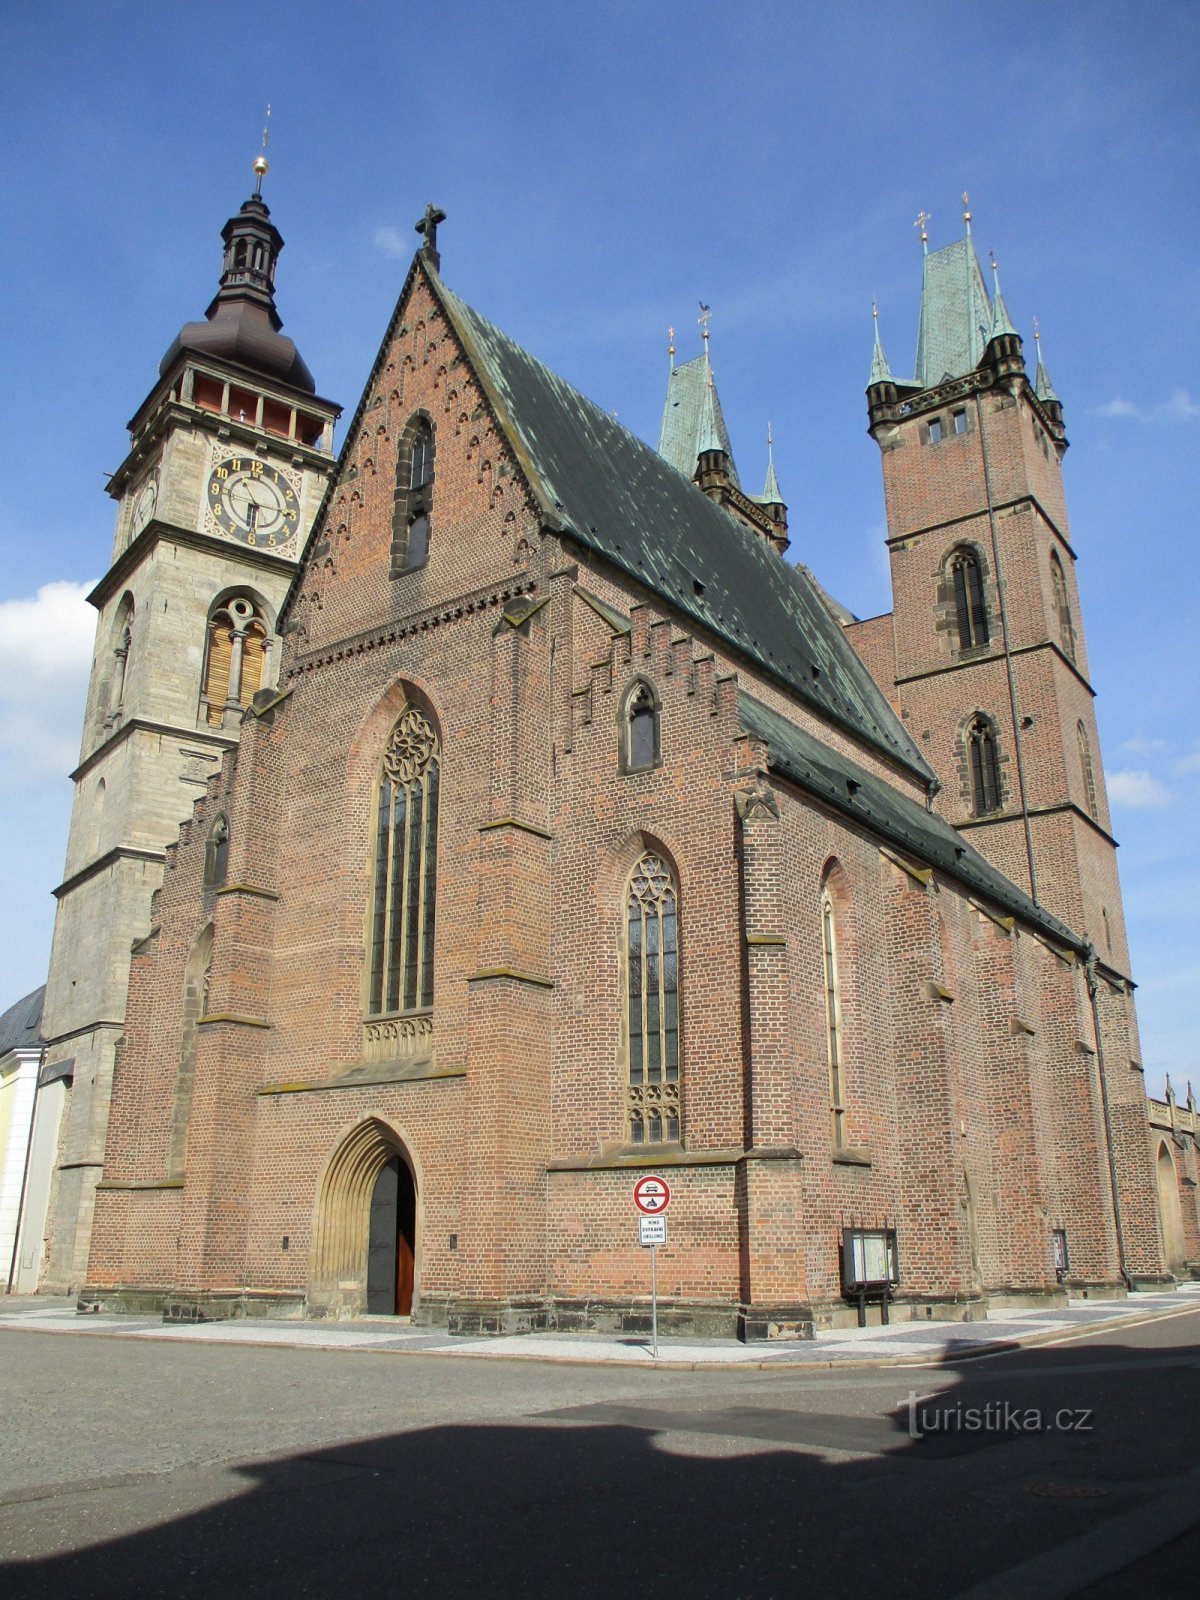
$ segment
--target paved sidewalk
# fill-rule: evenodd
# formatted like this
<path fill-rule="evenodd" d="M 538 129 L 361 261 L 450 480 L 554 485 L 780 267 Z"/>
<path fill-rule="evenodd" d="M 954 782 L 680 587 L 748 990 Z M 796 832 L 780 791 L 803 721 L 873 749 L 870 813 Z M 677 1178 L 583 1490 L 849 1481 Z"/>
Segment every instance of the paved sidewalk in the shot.
<path fill-rule="evenodd" d="M 1200 1307 L 1200 1283 L 1184 1283 L 1175 1292 L 1136 1294 L 1123 1301 L 1074 1301 L 1066 1309 L 1009 1310 L 982 1322 L 894 1322 L 890 1325 L 819 1333 L 813 1340 L 745 1345 L 733 1340 L 660 1338 L 657 1365 L 676 1367 L 841 1367 L 861 1365 L 938 1365 L 1026 1345 L 1048 1343 L 1095 1328 L 1112 1328 Z M 655 1364 L 649 1339 L 643 1336 L 539 1333 L 497 1337 L 461 1337 L 383 1317 L 365 1317 L 344 1322 L 253 1319 L 169 1326 L 153 1318 L 77 1314 L 72 1300 L 35 1297 L 0 1297 L 0 1328 L 65 1335 L 301 1348 L 361 1350 L 583 1363 Z"/>

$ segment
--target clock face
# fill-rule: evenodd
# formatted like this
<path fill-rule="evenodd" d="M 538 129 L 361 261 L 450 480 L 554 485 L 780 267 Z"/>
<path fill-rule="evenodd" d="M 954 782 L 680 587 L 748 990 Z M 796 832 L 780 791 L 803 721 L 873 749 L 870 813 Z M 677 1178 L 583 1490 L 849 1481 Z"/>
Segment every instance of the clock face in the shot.
<path fill-rule="evenodd" d="M 157 502 L 158 486 L 157 479 L 152 476 L 143 485 L 138 492 L 133 504 L 131 516 L 131 531 L 134 536 L 141 532 L 153 517 Z"/>
<path fill-rule="evenodd" d="M 207 500 L 215 523 L 223 532 L 249 546 L 269 550 L 290 545 L 298 531 L 299 507 L 297 491 L 283 471 L 252 456 L 232 456 L 218 463 L 210 474 Z"/>

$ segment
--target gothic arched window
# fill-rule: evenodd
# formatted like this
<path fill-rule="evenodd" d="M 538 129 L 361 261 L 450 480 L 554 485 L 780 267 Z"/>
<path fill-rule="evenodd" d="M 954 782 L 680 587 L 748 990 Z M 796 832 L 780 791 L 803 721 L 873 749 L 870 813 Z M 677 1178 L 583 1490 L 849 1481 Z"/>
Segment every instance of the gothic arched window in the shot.
<path fill-rule="evenodd" d="M 1098 819 L 1098 801 L 1094 770 L 1089 740 L 1082 721 L 1077 723 L 1077 737 L 1087 811 L 1094 819 Z"/>
<path fill-rule="evenodd" d="M 963 547 L 952 554 L 950 568 L 959 649 L 963 650 L 988 644 L 990 638 L 979 556 L 972 550 Z"/>
<path fill-rule="evenodd" d="M 255 604 L 246 596 L 235 596 L 223 602 L 209 617 L 201 709 L 209 726 L 223 726 L 227 712 L 234 713 L 249 706 L 255 694 L 264 683 L 269 640 L 267 627 Z"/>
<path fill-rule="evenodd" d="M 184 1172 L 193 1089 L 196 1054 L 196 1031 L 198 1021 L 208 1010 L 214 931 L 211 922 L 200 933 L 193 945 L 185 965 L 180 1050 L 168 1143 L 167 1176 L 174 1178 L 182 1176 Z"/>
<path fill-rule="evenodd" d="M 822 967 L 826 1009 L 828 1066 L 830 1099 L 831 1137 L 834 1148 L 842 1148 L 845 1143 L 845 1116 L 842 1017 L 834 905 L 831 897 L 827 892 L 821 901 Z"/>
<path fill-rule="evenodd" d="M 1056 552 L 1051 552 L 1050 563 L 1053 595 L 1057 616 L 1061 644 L 1068 657 L 1074 662 L 1076 654 L 1076 641 L 1074 628 L 1062 565 Z"/>
<path fill-rule="evenodd" d="M 221 887 L 226 882 L 228 870 L 229 832 L 228 820 L 222 814 L 216 820 L 210 833 L 206 849 L 204 880 L 205 886 L 211 888 Z"/>
<path fill-rule="evenodd" d="M 378 788 L 371 929 L 368 1013 L 374 1016 L 404 1011 L 426 1010 L 432 1006 L 440 755 L 438 734 L 424 711 L 409 703 L 396 722 L 385 748 Z"/>
<path fill-rule="evenodd" d="M 434 485 L 434 437 L 431 424 L 422 414 L 410 420 L 401 437 L 397 459 L 396 489 L 394 494 L 391 573 L 395 576 L 422 566 L 428 557 Z"/>
<path fill-rule="evenodd" d="M 676 884 L 670 867 L 659 855 L 648 852 L 637 863 L 628 882 L 625 904 L 625 979 L 629 1052 L 627 1106 L 630 1143 L 637 1144 L 679 1141 L 681 1132 L 678 917 Z"/>
<path fill-rule="evenodd" d="M 630 771 L 653 767 L 659 759 L 659 708 L 653 689 L 645 680 L 639 680 L 628 694 L 624 703 L 622 756 L 625 770 Z"/>
<path fill-rule="evenodd" d="M 975 815 L 981 816 L 999 809 L 1001 802 L 1001 794 L 998 752 L 994 728 L 987 718 L 980 716 L 971 723 L 967 731 L 967 738 L 973 808 Z"/>

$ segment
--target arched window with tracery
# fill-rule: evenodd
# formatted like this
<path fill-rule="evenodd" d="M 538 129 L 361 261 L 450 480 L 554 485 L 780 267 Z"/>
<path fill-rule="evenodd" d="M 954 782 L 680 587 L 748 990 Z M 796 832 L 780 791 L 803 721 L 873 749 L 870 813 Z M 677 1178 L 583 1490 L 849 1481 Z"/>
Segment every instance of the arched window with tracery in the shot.
<path fill-rule="evenodd" d="M 828 1073 L 829 1077 L 831 1136 L 833 1147 L 840 1150 L 846 1143 L 846 1121 L 842 1013 L 835 910 L 831 895 L 827 891 L 821 900 L 822 965 L 826 1012 Z"/>
<path fill-rule="evenodd" d="M 998 751 L 995 730 L 987 717 L 978 716 L 967 729 L 967 738 L 972 804 L 975 816 L 981 816 L 1000 809 L 1001 793 Z"/>
<path fill-rule="evenodd" d="M 1098 799 L 1090 743 L 1082 721 L 1077 723 L 1077 737 L 1087 813 L 1094 819 L 1098 819 Z"/>
<path fill-rule="evenodd" d="M 417 706 L 409 703 L 398 718 L 385 747 L 378 786 L 371 926 L 368 1012 L 372 1017 L 432 1008 L 440 761 L 440 740 L 430 718 Z"/>
<path fill-rule="evenodd" d="M 1076 638 L 1066 585 L 1065 575 L 1057 553 L 1051 551 L 1050 564 L 1053 597 L 1057 615 L 1060 641 L 1067 656 L 1074 662 L 1076 655 Z"/>
<path fill-rule="evenodd" d="M 644 680 L 638 680 L 625 698 L 623 716 L 623 743 L 622 758 L 626 772 L 653 767 L 659 760 L 659 707 L 653 688 Z"/>
<path fill-rule="evenodd" d="M 628 1038 L 628 1074 L 627 1109 L 630 1143 L 637 1145 L 679 1141 L 681 1134 L 678 908 L 677 888 L 672 870 L 663 857 L 648 851 L 637 863 L 629 879 L 625 901 L 625 978 Z"/>
<path fill-rule="evenodd" d="M 391 559 L 392 577 L 425 565 L 428 556 L 434 486 L 434 433 L 428 418 L 419 414 L 412 418 L 405 428 L 398 447 L 396 485 L 394 496 Z"/>
<path fill-rule="evenodd" d="M 975 551 L 964 547 L 953 552 L 950 563 L 950 574 L 959 650 L 963 650 L 986 645 L 990 637 L 980 561 Z"/>
<path fill-rule="evenodd" d="M 219 727 L 251 704 L 254 694 L 265 684 L 269 636 L 266 624 L 254 602 L 246 596 L 235 596 L 224 601 L 211 614 L 208 624 L 201 710 L 204 719 L 209 725 Z"/>

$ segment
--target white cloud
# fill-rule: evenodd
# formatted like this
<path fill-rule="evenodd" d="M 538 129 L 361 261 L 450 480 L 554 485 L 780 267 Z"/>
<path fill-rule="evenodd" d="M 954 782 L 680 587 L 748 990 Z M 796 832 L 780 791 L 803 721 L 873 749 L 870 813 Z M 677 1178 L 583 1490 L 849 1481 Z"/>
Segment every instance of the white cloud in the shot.
<path fill-rule="evenodd" d="M 1150 423 L 1158 421 L 1189 422 L 1200 418 L 1200 402 L 1193 400 L 1188 391 L 1177 387 L 1167 399 L 1147 408 L 1139 406 L 1121 397 L 1117 397 L 1093 409 L 1095 415 L 1106 419 L 1134 419 L 1143 423 Z"/>
<path fill-rule="evenodd" d="M 1144 757 L 1166 753 L 1170 748 L 1169 741 L 1158 737 L 1149 737 L 1139 734 L 1122 742 L 1119 749 L 1132 755 Z"/>
<path fill-rule="evenodd" d="M 1200 770 L 1200 746 L 1174 763 L 1174 770 L 1177 774 L 1181 774 Z"/>
<path fill-rule="evenodd" d="M 373 241 L 376 249 L 391 257 L 406 259 L 412 252 L 412 248 L 399 230 L 390 224 L 376 228 Z"/>
<path fill-rule="evenodd" d="M 1110 773 L 1107 779 L 1107 787 L 1110 800 L 1114 805 L 1132 809 L 1158 808 L 1168 805 L 1172 799 L 1170 793 L 1159 780 L 1146 771 L 1121 770 Z"/>
<path fill-rule="evenodd" d="M 11 790 L 27 787 L 52 777 L 64 778 L 78 760 L 80 729 L 92 654 L 97 614 L 85 599 L 93 584 L 62 581 L 42 585 L 35 597 L 0 601 L 0 789 Z"/>

